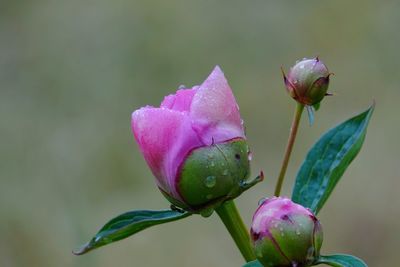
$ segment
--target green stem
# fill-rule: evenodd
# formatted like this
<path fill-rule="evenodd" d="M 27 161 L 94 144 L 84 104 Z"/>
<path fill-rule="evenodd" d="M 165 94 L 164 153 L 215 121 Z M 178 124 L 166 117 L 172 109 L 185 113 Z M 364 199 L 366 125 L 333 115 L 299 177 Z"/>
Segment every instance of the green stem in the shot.
<path fill-rule="evenodd" d="M 297 103 L 292 123 L 289 137 L 284 157 L 276 186 L 274 195 L 279 196 L 280 194 L 283 182 L 291 154 L 296 137 L 299 124 L 304 107 L 304 105 L 303 104 Z"/>
<path fill-rule="evenodd" d="M 233 201 L 234 200 L 229 200 L 217 208 L 216 211 L 219 216 L 235 242 L 245 260 L 248 262 L 256 259 L 252 246 L 251 246 L 249 233 Z"/>

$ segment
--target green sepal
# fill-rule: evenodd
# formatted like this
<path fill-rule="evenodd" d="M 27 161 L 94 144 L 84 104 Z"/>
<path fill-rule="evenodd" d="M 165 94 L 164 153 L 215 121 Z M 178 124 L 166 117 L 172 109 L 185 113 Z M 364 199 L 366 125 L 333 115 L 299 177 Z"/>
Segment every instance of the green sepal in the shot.
<path fill-rule="evenodd" d="M 298 173 L 292 195 L 293 201 L 311 209 L 316 215 L 324 204 L 347 168 L 360 150 L 366 135 L 367 127 L 374 109 L 374 104 L 368 110 L 344 122 L 325 133 L 315 145 L 309 151 Z"/>
<path fill-rule="evenodd" d="M 319 102 L 313 105 L 315 111 L 318 111 L 320 109 L 321 103 L 322 102 Z"/>
<path fill-rule="evenodd" d="M 173 206 L 178 207 L 188 212 L 202 215 L 203 217 L 207 217 L 211 216 L 215 209 L 221 205 L 225 202 L 233 199 L 237 197 L 236 194 L 224 196 L 220 198 L 211 201 L 202 206 L 191 207 L 182 202 L 175 199 L 168 195 L 167 193 L 160 189 L 163 194 L 172 205 Z M 242 181 L 239 185 L 239 189 L 241 193 L 249 189 L 264 179 L 264 175 L 262 171 L 258 176 L 251 180 L 246 180 Z"/>
<path fill-rule="evenodd" d="M 325 77 L 320 77 L 315 80 L 307 91 L 307 97 L 312 101 L 311 104 L 312 105 L 319 103 L 320 103 L 325 96 L 328 89 L 329 83 L 329 75 Z"/>
<path fill-rule="evenodd" d="M 271 234 L 276 242 L 279 246 L 281 251 L 290 261 L 304 264 L 313 262 L 319 255 L 320 250 L 322 243 L 322 241 L 316 243 L 315 239 L 322 240 L 323 236 L 322 228 L 318 220 L 316 220 L 307 215 L 292 215 L 288 221 L 281 221 L 279 225 L 275 228 L 270 230 Z M 280 254 L 280 251 L 276 251 L 277 254 Z"/>
<path fill-rule="evenodd" d="M 180 210 L 163 210 L 159 211 L 143 210 L 137 210 L 135 211 L 129 211 L 118 216 L 106 223 L 90 241 L 77 250 L 72 252 L 76 255 L 82 255 L 92 250 L 128 237 L 136 233 L 152 226 L 174 221 L 185 218 L 191 215 L 191 213 Z"/>
<path fill-rule="evenodd" d="M 245 267 L 263 267 L 263 265 L 257 260 L 249 262 L 242 266 Z"/>
<path fill-rule="evenodd" d="M 337 255 L 321 256 L 319 257 L 314 264 L 314 265 L 325 264 L 330 266 L 339 267 L 368 267 L 368 265 L 362 260 L 354 256 L 345 254 L 335 254 Z"/>
<path fill-rule="evenodd" d="M 210 216 L 214 210 L 216 208 L 226 201 L 233 199 L 259 182 L 263 180 L 263 173 L 251 181 L 247 180 L 250 171 L 249 158 L 249 147 L 244 139 L 238 138 L 227 142 L 198 148 L 192 151 L 185 160 L 179 171 L 179 177 L 177 187 L 183 201 L 176 200 L 164 192 L 165 197 L 172 203 L 177 206 L 193 213 L 198 213 L 206 217 Z"/>
<path fill-rule="evenodd" d="M 201 206 L 213 200 L 229 195 L 239 195 L 241 191 L 240 188 L 240 183 L 246 179 L 249 174 L 250 169 L 248 157 L 249 149 L 245 140 L 240 139 L 232 141 L 199 148 L 194 150 L 185 160 L 180 172 L 180 177 L 177 187 L 185 203 L 190 206 Z"/>
<path fill-rule="evenodd" d="M 266 238 L 263 239 L 255 241 L 254 245 L 254 249 L 256 256 L 260 263 L 260 264 L 264 264 L 267 267 L 269 263 L 272 266 L 286 266 L 290 265 L 290 262 L 285 255 L 283 255 L 277 246 L 275 242 L 270 239 Z"/>
<path fill-rule="evenodd" d="M 319 256 L 319 252 L 322 244 L 323 235 L 321 226 L 318 220 L 313 216 L 307 215 L 294 214 L 292 215 L 287 215 L 286 219 L 282 219 L 280 218 L 270 222 L 270 226 L 267 232 L 265 232 L 264 237 L 255 241 L 254 248 L 257 257 L 260 262 L 266 266 L 291 266 L 297 264 L 296 266 L 308 266 L 314 262 Z"/>

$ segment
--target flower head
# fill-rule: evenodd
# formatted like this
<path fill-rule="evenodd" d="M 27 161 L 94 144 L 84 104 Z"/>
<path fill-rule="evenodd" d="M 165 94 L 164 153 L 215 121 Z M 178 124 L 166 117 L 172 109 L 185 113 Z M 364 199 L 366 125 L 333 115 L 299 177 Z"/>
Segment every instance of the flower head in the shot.
<path fill-rule="evenodd" d="M 285 85 L 288 92 L 292 98 L 301 103 L 305 105 L 314 105 L 320 102 L 327 93 L 327 91 L 329 84 L 329 78 L 331 74 L 328 70 L 325 64 L 317 57 L 312 59 L 304 59 L 296 63 L 288 72 L 287 76 L 283 73 Z"/>
<path fill-rule="evenodd" d="M 174 94 L 166 96 L 159 107 L 147 106 L 135 111 L 132 115 L 132 128 L 134 136 L 145 159 L 156 178 L 158 187 L 172 203 L 185 209 L 201 207 L 209 202 L 225 196 L 235 190 L 241 180 L 247 177 L 249 166 L 247 157 L 248 149 L 245 139 L 244 130 L 237 103 L 221 69 L 217 66 L 202 84 L 188 89 L 180 89 Z"/>
<path fill-rule="evenodd" d="M 256 255 L 259 260 L 264 266 L 277 267 L 309 266 L 319 254 L 322 243 L 322 229 L 320 224 L 312 212 L 300 205 L 292 202 L 290 199 L 282 197 L 274 197 L 264 201 L 259 207 L 254 215 L 251 230 L 251 235 Z"/>

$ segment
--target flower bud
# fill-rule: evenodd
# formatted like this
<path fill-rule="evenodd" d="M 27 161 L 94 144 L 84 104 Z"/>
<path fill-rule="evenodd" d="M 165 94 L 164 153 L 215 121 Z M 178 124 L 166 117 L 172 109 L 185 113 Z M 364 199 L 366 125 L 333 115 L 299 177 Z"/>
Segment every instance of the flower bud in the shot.
<path fill-rule="evenodd" d="M 331 74 L 326 67 L 323 62 L 317 57 L 313 59 L 304 59 L 298 62 L 291 68 L 286 76 L 282 69 L 285 85 L 289 95 L 293 98 L 298 102 L 302 104 L 311 106 L 319 103 L 324 97 L 327 93 L 329 82 L 329 78 Z"/>
<path fill-rule="evenodd" d="M 290 199 L 282 197 L 274 197 L 264 201 L 259 207 L 254 215 L 251 230 L 251 235 L 256 255 L 258 259 L 264 266 L 277 267 L 293 267 L 310 266 L 319 255 L 320 250 L 323 238 L 322 228 L 319 222 L 312 212 L 302 206 L 291 201 Z"/>
<path fill-rule="evenodd" d="M 240 116 L 239 109 L 232 92 L 220 68 L 216 67 L 207 79 L 199 86 L 188 89 L 180 89 L 175 94 L 165 97 L 159 108 L 147 106 L 136 111 L 132 114 L 132 127 L 135 138 L 145 159 L 156 178 L 157 185 L 166 198 L 174 205 L 189 211 L 202 213 L 203 208 L 209 210 L 225 200 L 238 196 L 247 186 L 243 181 L 248 176 L 249 170 L 248 148 L 245 138 L 243 123 Z"/>

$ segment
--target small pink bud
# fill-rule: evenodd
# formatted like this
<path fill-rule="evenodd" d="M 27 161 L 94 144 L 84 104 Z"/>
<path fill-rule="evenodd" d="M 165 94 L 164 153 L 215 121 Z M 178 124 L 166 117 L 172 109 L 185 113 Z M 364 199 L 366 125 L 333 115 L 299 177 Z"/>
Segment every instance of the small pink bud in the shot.
<path fill-rule="evenodd" d="M 323 238 L 322 229 L 320 223 L 311 211 L 285 197 L 273 197 L 262 202 L 254 215 L 251 230 L 251 235 L 256 255 L 258 259 L 264 266 L 277 267 L 309 266 L 318 257 Z"/>
<path fill-rule="evenodd" d="M 324 97 L 327 93 L 328 88 L 329 84 L 329 78 L 331 74 L 328 70 L 325 64 L 317 57 L 313 59 L 304 59 L 298 62 L 291 68 L 286 76 L 282 69 L 285 85 L 289 95 L 297 101 L 305 105 L 309 105 L 311 106 L 319 103 Z"/>

